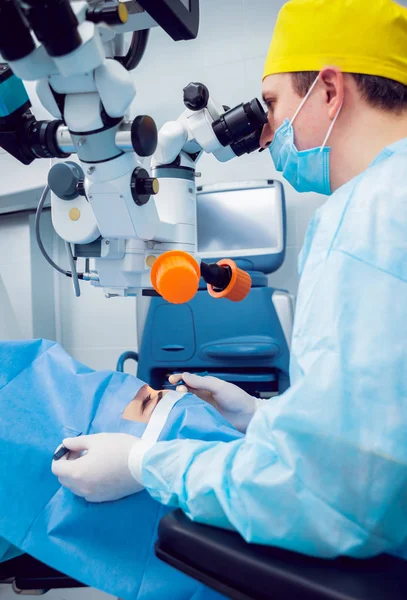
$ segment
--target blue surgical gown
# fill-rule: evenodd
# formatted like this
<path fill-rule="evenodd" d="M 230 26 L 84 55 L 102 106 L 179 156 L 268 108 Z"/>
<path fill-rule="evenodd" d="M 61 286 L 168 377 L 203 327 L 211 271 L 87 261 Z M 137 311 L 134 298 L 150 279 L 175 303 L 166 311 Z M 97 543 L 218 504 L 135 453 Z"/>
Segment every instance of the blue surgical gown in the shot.
<path fill-rule="evenodd" d="M 245 438 L 227 444 L 177 440 L 155 444 L 143 460 L 143 481 L 152 496 L 163 503 L 179 507 L 194 520 L 236 530 L 249 542 L 274 545 L 311 555 L 326 557 L 341 555 L 366 557 L 386 551 L 407 558 L 407 138 L 383 150 L 366 171 L 337 190 L 317 212 L 309 227 L 300 260 L 301 277 L 293 338 L 291 368 L 291 389 L 260 409 L 251 421 Z"/>

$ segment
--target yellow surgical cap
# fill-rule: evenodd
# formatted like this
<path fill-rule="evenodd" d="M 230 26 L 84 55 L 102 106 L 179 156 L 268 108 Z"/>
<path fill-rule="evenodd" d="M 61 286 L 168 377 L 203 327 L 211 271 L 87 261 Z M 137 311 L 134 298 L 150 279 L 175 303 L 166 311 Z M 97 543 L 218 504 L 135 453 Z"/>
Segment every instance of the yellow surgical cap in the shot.
<path fill-rule="evenodd" d="M 280 11 L 266 61 L 263 79 L 271 74 L 301 71 L 318 71 L 327 66 L 336 66 L 346 72 L 380 76 L 392 79 L 407 85 L 407 9 L 392 0 L 289 0 Z"/>

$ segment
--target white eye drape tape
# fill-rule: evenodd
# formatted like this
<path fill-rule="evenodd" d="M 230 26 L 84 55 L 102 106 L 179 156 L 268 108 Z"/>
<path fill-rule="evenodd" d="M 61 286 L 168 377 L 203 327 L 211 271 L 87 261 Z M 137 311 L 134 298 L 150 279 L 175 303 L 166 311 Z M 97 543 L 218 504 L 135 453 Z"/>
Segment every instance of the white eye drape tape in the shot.
<path fill-rule="evenodd" d="M 186 394 L 174 391 L 168 391 L 163 397 L 157 405 L 153 412 L 142 437 L 143 441 L 147 444 L 152 445 L 158 440 L 159 436 L 162 431 L 172 407 Z"/>
<path fill-rule="evenodd" d="M 145 454 L 157 441 L 164 427 L 170 412 L 173 407 L 186 393 L 171 391 L 165 394 L 154 410 L 153 413 L 141 439 L 133 447 L 129 455 L 128 463 L 129 469 L 135 479 L 141 484 L 142 479 L 142 462 Z"/>

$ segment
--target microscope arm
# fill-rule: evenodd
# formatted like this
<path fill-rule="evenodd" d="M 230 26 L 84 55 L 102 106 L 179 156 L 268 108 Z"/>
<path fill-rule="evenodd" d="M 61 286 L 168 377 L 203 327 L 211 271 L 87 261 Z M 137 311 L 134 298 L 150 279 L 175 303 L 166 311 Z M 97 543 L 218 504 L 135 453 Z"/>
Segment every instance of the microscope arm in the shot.
<path fill-rule="evenodd" d="M 195 165 L 204 151 L 223 161 L 256 150 L 266 117 L 257 100 L 228 110 L 213 99 L 204 85 L 192 83 L 184 89 L 185 111 L 176 122 L 167 123 L 161 131 L 157 145 L 157 131 L 152 118 L 140 115 L 130 123 L 124 120 L 124 115 L 135 95 L 133 78 L 126 68 L 112 53 L 115 30 L 120 31 L 121 4 L 60 0 L 45 5 L 34 0 L 0 0 L 0 51 L 12 70 L 3 90 L 21 80 L 37 81 L 37 93 L 44 107 L 55 117 L 55 121 L 37 122 L 30 112 L 26 92 L 20 94 L 20 105 L 12 107 L 4 122 L 0 121 L 0 144 L 26 164 L 38 157 L 63 158 L 74 152 L 78 161 L 54 164 L 49 173 L 48 184 L 51 190 L 51 213 L 54 230 L 73 249 L 75 256 L 92 260 L 92 285 L 103 288 L 107 296 L 134 295 L 152 286 L 153 267 L 161 256 L 171 251 L 186 254 L 199 275 L 199 265 L 196 259 L 196 208 Z M 152 173 L 144 167 L 145 159 L 152 156 Z M 215 284 L 221 282 L 212 269 L 209 276 Z M 192 21 L 183 34 L 193 36 Z M 173 29 L 174 38 L 183 32 Z M 164 7 L 168 0 L 159 0 Z M 218 276 L 226 273 L 217 269 Z"/>

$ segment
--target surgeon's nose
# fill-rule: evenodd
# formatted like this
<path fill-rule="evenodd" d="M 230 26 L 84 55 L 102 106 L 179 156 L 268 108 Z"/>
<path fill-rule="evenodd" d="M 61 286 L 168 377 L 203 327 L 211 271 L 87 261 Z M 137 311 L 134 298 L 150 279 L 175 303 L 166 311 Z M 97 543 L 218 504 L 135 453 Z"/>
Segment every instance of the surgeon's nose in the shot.
<path fill-rule="evenodd" d="M 260 137 L 260 145 L 262 150 L 264 150 L 271 144 L 273 137 L 273 130 L 269 122 L 264 125 L 261 136 Z"/>

